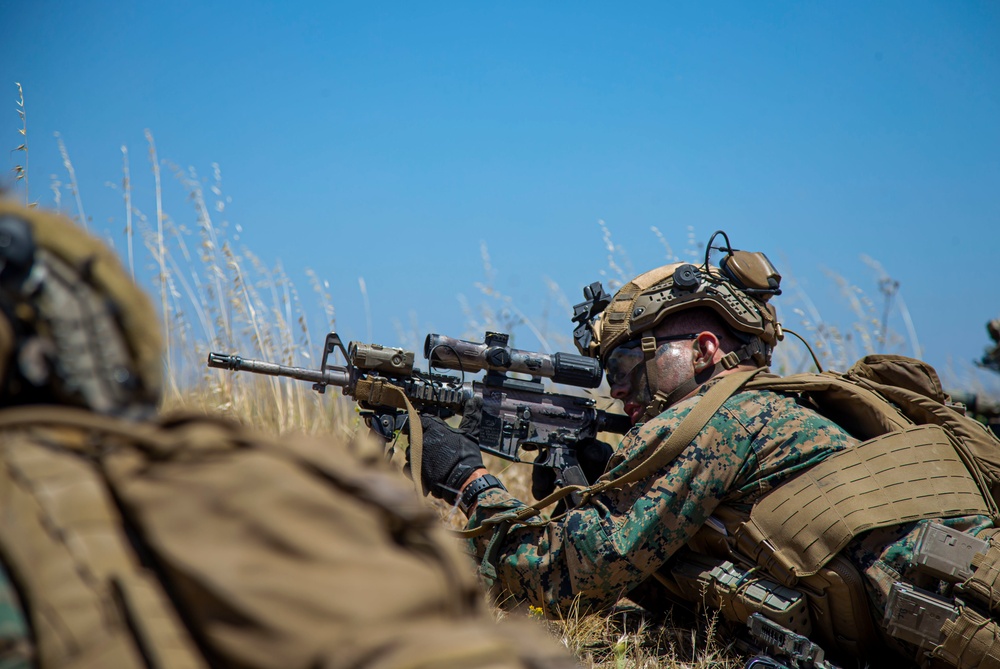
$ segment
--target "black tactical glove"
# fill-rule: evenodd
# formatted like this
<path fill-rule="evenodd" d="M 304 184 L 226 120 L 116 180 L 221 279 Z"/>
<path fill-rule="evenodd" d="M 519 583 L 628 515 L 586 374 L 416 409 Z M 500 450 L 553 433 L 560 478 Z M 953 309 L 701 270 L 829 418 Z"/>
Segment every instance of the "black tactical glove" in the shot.
<path fill-rule="evenodd" d="M 454 504 L 460 487 L 476 469 L 484 467 L 477 441 L 468 434 L 478 435 L 479 419 L 482 404 L 480 399 L 477 405 L 474 398 L 466 404 L 463 415 L 462 426 L 457 430 L 449 426 L 441 419 L 435 416 L 422 415 L 423 439 L 422 484 L 430 494 L 441 499 L 450 504 Z M 407 464 L 409 464 L 409 451 L 407 451 Z"/>
<path fill-rule="evenodd" d="M 589 484 L 593 484 L 604 472 L 613 453 L 614 449 L 608 444 L 595 438 L 588 438 L 578 442 L 575 449 L 579 463 Z M 532 495 L 539 501 L 555 491 L 556 473 L 551 467 L 533 467 L 532 476 Z"/>
<path fill-rule="evenodd" d="M 463 432 L 478 443 L 483 402 L 482 397 L 474 396 L 465 402 L 463 408 L 462 419 L 460 423 L 459 430 Z"/>

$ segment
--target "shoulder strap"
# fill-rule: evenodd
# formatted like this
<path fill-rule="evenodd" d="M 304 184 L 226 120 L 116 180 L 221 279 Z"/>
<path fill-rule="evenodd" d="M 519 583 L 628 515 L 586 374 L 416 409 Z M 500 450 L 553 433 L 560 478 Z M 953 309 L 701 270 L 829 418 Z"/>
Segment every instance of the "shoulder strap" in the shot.
<path fill-rule="evenodd" d="M 696 437 L 729 398 L 737 392 L 764 368 L 736 372 L 720 377 L 719 381 L 711 386 L 665 441 L 633 469 L 616 478 L 610 478 L 606 473 L 593 486 L 567 486 L 559 489 L 538 502 L 508 513 L 503 513 L 485 520 L 479 527 L 457 532 L 459 536 L 470 538 L 482 535 L 493 527 L 522 522 L 536 516 L 544 509 L 573 493 L 580 493 L 583 502 L 595 495 L 609 489 L 622 487 L 648 477 L 675 459 Z M 546 522 L 563 518 L 564 514 Z"/>
<path fill-rule="evenodd" d="M 621 487 L 645 479 L 676 458 L 697 436 L 727 400 L 735 394 L 763 369 L 756 369 L 737 372 L 723 376 L 711 386 L 670 435 L 666 441 L 637 466 L 616 479 L 612 479 L 605 473 L 590 490 L 592 494 L 614 487 Z"/>

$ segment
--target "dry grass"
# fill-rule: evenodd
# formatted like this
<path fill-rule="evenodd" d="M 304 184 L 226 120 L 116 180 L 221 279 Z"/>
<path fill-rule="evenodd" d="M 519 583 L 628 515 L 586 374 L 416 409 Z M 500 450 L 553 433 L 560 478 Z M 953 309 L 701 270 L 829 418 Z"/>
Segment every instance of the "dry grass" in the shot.
<path fill-rule="evenodd" d="M 195 208 L 196 222 L 190 227 L 178 224 L 169 214 L 162 214 L 162 225 L 154 229 L 138 209 L 134 213 L 146 250 L 156 261 L 161 309 L 173 335 L 174 353 L 167 358 L 170 383 L 164 402 L 164 408 L 221 413 L 272 434 L 300 431 L 330 435 L 332 439 L 355 440 L 365 430 L 351 401 L 332 388 L 322 397 L 302 382 L 204 369 L 204 360 L 209 350 L 230 351 L 291 365 L 316 367 L 320 342 L 310 337 L 305 310 L 292 283 L 280 268 L 270 268 L 227 236 L 230 224 L 216 221 L 196 173 L 174 169 Z M 682 624 L 645 623 L 634 609 L 603 615 L 581 615 L 573 611 L 565 620 L 543 621 L 532 611 L 496 609 L 498 616 L 528 616 L 549 628 L 587 667 L 616 669 L 664 667 L 694 669 L 742 667 L 738 656 L 724 646 L 712 620 Z M 483 299 L 467 330 L 528 328 L 555 350 L 566 350 L 572 343 L 545 323 L 536 323 L 517 309 L 512 298 L 501 294 L 491 283 L 487 249 L 482 249 L 488 282 L 479 286 Z M 530 501 L 530 467 L 490 458 L 488 466 L 501 476 L 513 494 Z M 332 302 L 320 277 L 311 272 L 311 282 L 332 330 L 334 326 Z M 435 501 L 447 526 L 462 527 L 465 517 L 456 509 Z M 218 169 L 210 191 L 216 198 L 215 212 L 224 211 Z M 553 282 L 549 282 L 552 301 L 567 311 L 569 302 Z"/>
<path fill-rule="evenodd" d="M 155 187 L 151 222 L 134 198 L 127 150 L 124 146 L 122 187 L 127 253 L 124 259 L 134 276 L 137 263 L 132 239 L 136 233 L 156 269 L 153 277 L 169 344 L 166 360 L 168 383 L 164 408 L 221 413 L 274 435 L 297 431 L 325 434 L 336 440 L 354 440 L 364 429 L 353 404 L 333 388 L 323 397 L 302 382 L 209 370 L 204 365 L 208 351 L 234 352 L 287 365 L 317 367 L 321 340 L 313 338 L 309 326 L 311 314 L 281 266 L 272 267 L 237 242 L 240 229 L 225 220 L 226 204 L 219 167 L 215 164 L 207 181 L 195 171 L 160 162 L 151 133 L 146 132 Z M 662 667 L 699 669 L 741 667 L 740 656 L 727 646 L 712 618 L 648 622 L 633 608 L 602 615 L 572 614 L 562 621 L 542 621 L 586 666 L 617 669 Z M 886 330 L 889 295 L 883 309 L 850 282 L 830 272 L 857 317 L 848 330 L 826 323 L 811 300 L 793 281 L 786 278 L 786 314 L 796 313 L 824 364 L 839 369 L 863 353 L 898 347 L 903 339 Z M 481 249 L 485 280 L 476 285 L 480 299 L 474 306 L 463 298 L 467 327 L 463 337 L 479 337 L 485 329 L 532 332 L 547 351 L 572 350 L 569 315 L 571 302 L 556 282 L 544 277 L 549 297 L 537 319 L 524 313 L 496 287 L 496 272 L 484 243 Z M 614 241 L 610 227 L 600 223 L 608 263 L 600 275 L 611 292 L 635 273 L 624 249 Z M 530 468 L 496 460 L 489 463 L 516 496 L 530 500 Z M 193 220 L 185 204 L 184 223 L 174 219 L 164 201 L 161 169 L 167 167 L 193 207 Z M 700 262 L 705 252 L 692 228 L 688 228 L 686 247 L 677 255 L 659 229 L 651 230 L 664 249 L 664 261 Z M 775 358 L 776 370 L 785 373 L 808 369 L 812 362 L 803 348 L 784 346 Z M 308 274 L 327 328 L 336 329 L 335 313 L 326 283 L 311 270 Z M 66 146 L 59 140 L 78 220 L 86 226 L 81 197 Z M 424 334 L 397 325 L 401 345 L 416 349 Z M 465 520 L 455 509 L 441 506 L 442 519 L 451 526 L 460 526 Z M 19 148 L 26 156 L 18 177 L 27 196 L 27 137 Z M 498 611 L 496 615 L 537 617 L 533 611 Z M 53 180 L 51 187 L 59 207 L 62 183 Z M 23 96 L 19 103 L 22 135 L 26 135 Z M 910 323 L 909 341 L 920 351 Z M 899 296 L 895 307 L 905 309 Z"/>

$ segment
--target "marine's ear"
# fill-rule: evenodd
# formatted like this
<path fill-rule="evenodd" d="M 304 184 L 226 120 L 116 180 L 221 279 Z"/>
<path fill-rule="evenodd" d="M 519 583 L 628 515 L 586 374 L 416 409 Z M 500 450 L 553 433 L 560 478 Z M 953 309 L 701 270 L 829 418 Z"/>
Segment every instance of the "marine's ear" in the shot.
<path fill-rule="evenodd" d="M 716 354 L 720 349 L 720 342 L 717 336 L 710 331 L 702 331 L 692 343 L 692 360 L 695 372 L 698 373 L 702 372 L 716 364 Z"/>

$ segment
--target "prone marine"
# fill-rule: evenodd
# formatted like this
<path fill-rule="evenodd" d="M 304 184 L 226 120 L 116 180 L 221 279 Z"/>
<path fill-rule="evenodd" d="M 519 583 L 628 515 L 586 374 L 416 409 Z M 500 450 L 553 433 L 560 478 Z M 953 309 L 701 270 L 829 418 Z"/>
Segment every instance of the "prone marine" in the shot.
<path fill-rule="evenodd" d="M 495 623 L 475 582 L 474 569 L 403 478 L 380 463 L 358 459 L 339 444 L 303 436 L 273 440 L 221 419 L 190 415 L 157 415 L 163 363 L 158 322 L 147 296 L 132 281 L 108 247 L 59 214 L 0 200 L 0 667 L 84 668 L 112 667 L 371 668 L 566 668 L 578 665 L 549 634 L 532 624 Z"/>
<path fill-rule="evenodd" d="M 538 515 L 542 506 L 566 495 L 558 490 L 535 506 L 516 499 L 485 469 L 472 432 L 453 429 L 435 417 L 424 417 L 423 485 L 434 495 L 455 498 L 468 517 L 467 534 L 483 579 L 500 598 L 527 602 L 555 618 L 575 607 L 600 611 L 626 598 L 657 612 L 674 603 L 706 603 L 737 624 L 763 618 L 817 642 L 842 666 L 884 666 L 888 663 L 956 667 L 1000 666 L 999 585 L 1000 547 L 990 539 L 996 531 L 1000 441 L 947 399 L 934 370 L 922 362 L 898 356 L 868 356 L 845 374 L 774 375 L 768 370 L 774 348 L 785 335 L 770 298 L 780 293 L 780 275 L 764 254 L 733 249 L 725 233 L 716 233 L 707 246 L 704 264 L 675 263 L 640 274 L 610 297 L 596 283 L 584 291 L 590 302 L 578 305 L 577 347 L 602 361 L 613 397 L 621 401 L 634 426 L 613 451 L 600 477 L 590 487 L 573 491 L 583 502 L 547 521 Z M 725 253 L 718 266 L 709 264 L 712 250 Z M 533 492 L 538 498 L 553 491 L 542 483 Z"/>

